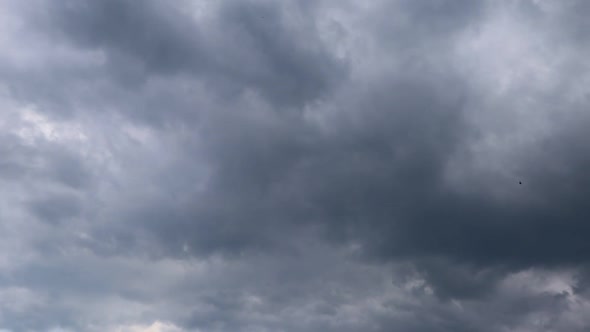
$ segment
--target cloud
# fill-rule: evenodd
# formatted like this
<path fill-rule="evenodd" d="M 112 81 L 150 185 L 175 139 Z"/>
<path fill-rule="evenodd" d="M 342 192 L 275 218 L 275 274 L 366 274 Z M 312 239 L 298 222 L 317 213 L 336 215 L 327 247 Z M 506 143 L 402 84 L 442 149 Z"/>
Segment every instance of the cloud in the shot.
<path fill-rule="evenodd" d="M 0 299 L 0 327 L 13 331 L 405 331 L 582 331 L 588 328 L 588 210 L 586 206 L 589 153 L 587 148 L 588 46 L 582 35 L 588 8 L 582 1 L 379 1 L 360 3 L 349 1 L 145 1 L 140 4 L 128 0 L 7 2 L 0 5 L 0 94 L 0 184 Z"/>
<path fill-rule="evenodd" d="M 181 332 L 182 330 L 175 326 L 171 324 L 162 323 L 158 321 L 149 326 L 134 326 L 124 327 L 118 328 L 117 332 Z"/>

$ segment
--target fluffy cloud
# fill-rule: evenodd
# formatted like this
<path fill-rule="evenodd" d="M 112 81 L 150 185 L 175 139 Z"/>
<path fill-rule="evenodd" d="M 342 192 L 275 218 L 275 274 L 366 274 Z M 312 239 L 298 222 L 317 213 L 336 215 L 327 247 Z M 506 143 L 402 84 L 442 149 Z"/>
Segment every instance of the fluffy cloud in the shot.
<path fill-rule="evenodd" d="M 493 1 L 199 1 L 16 1 L 0 3 L 0 185 L 0 328 L 10 331 L 544 331 L 557 330 L 580 331 L 588 329 L 589 211 L 586 200 L 589 182 L 588 117 L 589 46 L 584 37 L 589 6 L 582 1 L 559 2 L 547 0 Z"/>

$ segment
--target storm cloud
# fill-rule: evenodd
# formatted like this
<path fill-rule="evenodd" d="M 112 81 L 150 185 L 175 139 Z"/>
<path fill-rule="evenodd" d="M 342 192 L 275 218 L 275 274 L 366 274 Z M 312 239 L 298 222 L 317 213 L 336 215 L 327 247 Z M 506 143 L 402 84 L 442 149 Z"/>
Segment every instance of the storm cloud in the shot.
<path fill-rule="evenodd" d="M 589 329 L 590 233 L 590 159 L 589 68 L 590 46 L 585 35 L 590 7 L 585 1 L 522 0 L 482 1 L 420 0 L 365 1 L 249 0 L 241 1 L 7 0 L 0 5 L 0 331 L 119 331 L 132 332 L 261 331 L 583 331 Z"/>

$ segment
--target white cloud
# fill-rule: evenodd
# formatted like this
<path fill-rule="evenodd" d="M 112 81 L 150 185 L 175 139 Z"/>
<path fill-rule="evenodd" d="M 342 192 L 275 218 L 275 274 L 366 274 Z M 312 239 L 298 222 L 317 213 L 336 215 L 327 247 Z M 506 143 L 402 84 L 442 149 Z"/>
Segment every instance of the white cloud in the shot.
<path fill-rule="evenodd" d="M 117 327 L 112 332 L 184 332 L 184 330 L 174 325 L 174 324 L 157 321 L 152 324 L 148 326 L 149 325 L 129 325 Z"/>

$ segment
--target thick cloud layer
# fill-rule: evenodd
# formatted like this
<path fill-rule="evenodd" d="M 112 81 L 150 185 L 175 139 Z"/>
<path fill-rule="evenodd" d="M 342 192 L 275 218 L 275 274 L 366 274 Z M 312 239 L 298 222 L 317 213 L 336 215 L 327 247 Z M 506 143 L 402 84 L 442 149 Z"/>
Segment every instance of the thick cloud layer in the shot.
<path fill-rule="evenodd" d="M 590 211 L 586 203 L 590 181 L 589 66 L 590 46 L 585 38 L 590 7 L 583 0 L 455 1 L 194 1 L 190 0 L 10 1 L 0 2 L 0 200 L 0 331 L 174 331 L 583 331 L 589 329 Z"/>

